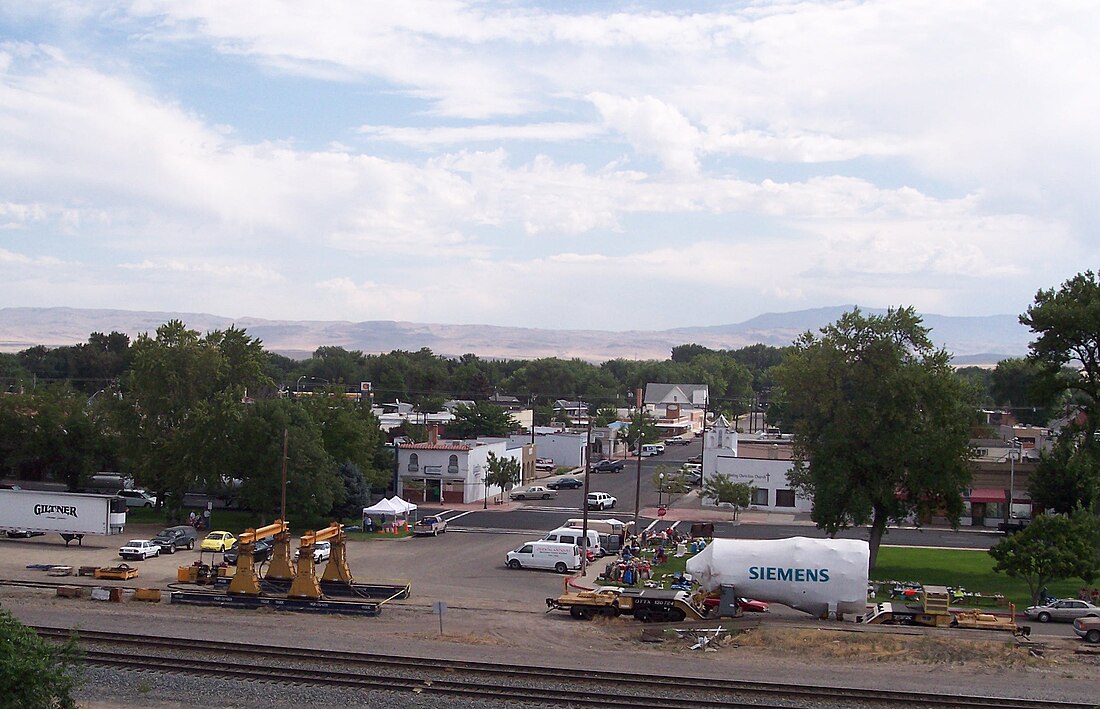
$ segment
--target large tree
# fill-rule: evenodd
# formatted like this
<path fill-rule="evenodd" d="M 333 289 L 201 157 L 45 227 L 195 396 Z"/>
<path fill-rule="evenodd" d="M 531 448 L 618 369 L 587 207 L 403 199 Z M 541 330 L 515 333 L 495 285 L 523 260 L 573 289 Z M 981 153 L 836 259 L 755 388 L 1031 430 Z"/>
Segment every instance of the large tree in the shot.
<path fill-rule="evenodd" d="M 470 406 L 460 405 L 454 409 L 454 419 L 446 425 L 447 436 L 458 439 L 473 439 L 481 436 L 492 437 L 505 437 L 517 430 L 518 424 L 514 418 L 500 406 L 486 401 L 479 401 Z"/>
<path fill-rule="evenodd" d="M 881 315 L 865 315 L 856 308 L 816 334 L 804 333 L 777 372 L 794 432 L 794 465 L 791 475 L 792 487 L 813 500 L 813 520 L 830 534 L 851 526 L 870 524 L 870 568 L 875 566 L 878 548 L 889 523 L 939 512 L 956 525 L 963 509 L 961 492 L 969 480 L 969 430 L 973 415 L 966 388 L 952 372 L 949 353 L 934 346 L 913 308 L 898 308 Z"/>
<path fill-rule="evenodd" d="M 183 494 L 189 490 L 215 487 L 234 472 L 229 465 L 236 449 L 230 433 L 242 413 L 246 394 L 272 387 L 265 373 L 267 359 L 259 340 L 250 339 L 243 330 L 214 331 L 203 337 L 176 319 L 157 328 L 155 338 L 143 333 L 131 346 L 133 366 L 124 380 L 118 427 L 129 470 L 141 485 L 152 488 L 168 505 L 170 518 L 181 508 Z"/>
<path fill-rule="evenodd" d="M 1040 290 L 1025 314 L 1020 316 L 1020 321 L 1039 336 L 1030 345 L 1030 359 L 1054 373 L 1067 365 L 1079 371 L 1081 375 L 1068 381 L 1067 386 L 1079 401 L 1087 417 L 1088 439 L 1100 428 L 1100 282 L 1091 270 L 1068 279 L 1059 289 Z"/>
<path fill-rule="evenodd" d="M 1044 515 L 1037 518 L 1024 529 L 1006 538 L 991 548 L 988 553 L 995 559 L 994 570 L 1022 580 L 1028 585 L 1033 604 L 1038 602 L 1041 592 L 1051 581 L 1079 577 L 1089 584 L 1095 577 L 1099 568 L 1094 544 L 1095 518 L 1086 514 L 1073 518 L 1063 515 Z"/>
<path fill-rule="evenodd" d="M 1042 367 L 1052 376 L 1067 366 L 1077 373 L 1073 376 L 1062 376 L 1061 380 L 1081 415 L 1063 430 L 1055 450 L 1043 460 L 1042 471 L 1052 481 L 1047 490 L 1036 488 L 1045 503 L 1062 510 L 1078 505 L 1090 506 L 1095 514 L 1100 503 L 1095 492 L 1100 488 L 1100 452 L 1096 437 L 1100 427 L 1100 282 L 1091 270 L 1065 281 L 1059 289 L 1040 290 L 1036 295 L 1034 303 L 1019 320 L 1038 336 L 1030 345 L 1029 359 Z M 1065 499 L 1064 494 L 1073 490 L 1080 492 L 1078 499 Z"/>

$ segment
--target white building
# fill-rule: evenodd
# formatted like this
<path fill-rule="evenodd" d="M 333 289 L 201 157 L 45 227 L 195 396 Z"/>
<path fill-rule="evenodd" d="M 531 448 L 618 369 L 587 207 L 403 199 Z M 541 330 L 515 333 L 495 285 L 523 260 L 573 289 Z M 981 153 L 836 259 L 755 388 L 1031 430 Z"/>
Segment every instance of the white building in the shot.
<path fill-rule="evenodd" d="M 587 433 L 542 427 L 536 427 L 534 439 L 534 455 L 540 458 L 550 458 L 554 460 L 555 466 L 563 466 L 574 468 L 583 466 Z M 519 434 L 508 437 L 508 445 L 514 447 L 531 444 L 532 438 L 529 434 Z M 534 477 L 528 477 L 525 470 L 523 481 L 526 482 Z"/>
<path fill-rule="evenodd" d="M 488 459 L 490 451 L 500 458 L 513 458 L 520 464 L 522 471 L 533 470 L 534 460 L 533 448 L 521 444 L 515 445 L 504 439 L 462 440 L 439 440 L 436 427 L 429 427 L 429 442 L 400 445 L 397 451 L 398 464 L 397 493 L 402 498 L 415 503 L 466 503 L 479 502 L 502 492 L 498 486 L 488 486 L 486 482 Z"/>
<path fill-rule="evenodd" d="M 704 413 L 708 402 L 709 388 L 704 384 L 681 384 L 647 383 L 643 403 L 647 411 L 656 418 L 656 425 L 664 437 L 689 434 L 704 427 Z"/>
<path fill-rule="evenodd" d="M 779 444 L 773 436 L 745 436 L 737 433 L 729 422 L 723 417 L 719 417 L 704 436 L 703 471 L 704 481 L 715 474 L 724 474 L 734 482 L 748 483 L 756 488 L 750 509 L 774 512 L 807 513 L 812 510 L 812 500 L 797 495 L 790 485 L 788 474 L 794 465 L 790 459 L 789 446 Z M 713 500 L 704 500 L 704 504 L 715 504 Z M 742 455 L 738 454 L 740 440 L 741 445 Z"/>

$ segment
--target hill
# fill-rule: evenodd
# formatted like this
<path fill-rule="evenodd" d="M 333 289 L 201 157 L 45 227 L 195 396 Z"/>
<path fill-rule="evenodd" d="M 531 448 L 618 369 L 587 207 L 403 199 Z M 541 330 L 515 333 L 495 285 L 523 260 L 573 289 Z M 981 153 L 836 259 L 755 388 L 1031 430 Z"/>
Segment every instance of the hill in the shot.
<path fill-rule="evenodd" d="M 396 321 L 301 321 L 234 318 L 202 313 L 159 312 L 65 308 L 0 308 L 0 351 L 15 352 L 37 345 L 52 347 L 84 343 L 92 332 L 123 332 L 133 338 L 142 333 L 151 333 L 168 320 L 177 319 L 202 332 L 235 326 L 262 340 L 266 349 L 298 359 L 308 357 L 319 346 L 335 346 L 372 353 L 428 348 L 438 355 L 455 356 L 470 352 L 484 358 L 532 359 L 542 357 L 580 358 L 597 363 L 611 359 L 667 359 L 674 346 L 693 343 L 717 349 L 736 349 L 756 343 L 785 347 L 805 330 L 818 330 L 854 306 L 837 306 L 782 313 L 766 313 L 741 323 L 650 331 L 556 330 L 471 324 L 467 325 L 419 323 Z M 924 315 L 924 323 L 931 328 L 932 339 L 956 356 L 958 363 L 991 364 L 1001 359 L 1026 355 L 1030 332 L 1012 315 L 965 317 Z M 885 311 L 865 308 L 865 312 L 880 313 Z"/>

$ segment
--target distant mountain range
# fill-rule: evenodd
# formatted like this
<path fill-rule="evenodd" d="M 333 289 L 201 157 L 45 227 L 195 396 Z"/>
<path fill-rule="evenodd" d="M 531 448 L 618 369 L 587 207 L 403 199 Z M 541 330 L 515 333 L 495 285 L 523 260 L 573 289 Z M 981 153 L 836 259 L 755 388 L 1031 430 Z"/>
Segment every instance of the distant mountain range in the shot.
<path fill-rule="evenodd" d="M 176 318 L 200 333 L 235 326 L 262 340 L 266 349 L 294 358 L 305 359 L 319 346 L 334 346 L 375 354 L 398 350 L 417 350 L 427 347 L 437 355 L 458 356 L 469 352 L 484 358 L 530 359 L 542 357 L 578 358 L 599 363 L 614 358 L 667 360 L 674 346 L 693 343 L 716 349 L 736 349 L 757 343 L 785 347 L 806 330 L 816 331 L 855 307 L 848 305 L 781 313 L 767 313 L 738 324 L 680 328 L 657 331 L 557 330 L 483 325 L 455 325 L 386 321 L 298 321 L 223 317 L 210 314 L 64 308 L 0 308 L 0 351 L 15 352 L 37 345 L 52 347 L 85 343 L 92 332 L 123 332 L 133 338 L 142 333 L 153 333 L 163 323 Z M 993 364 L 1002 359 L 1026 355 L 1031 333 L 1012 315 L 969 317 L 922 315 L 934 341 L 953 354 L 957 364 Z M 882 309 L 862 308 L 867 313 L 885 313 Z"/>

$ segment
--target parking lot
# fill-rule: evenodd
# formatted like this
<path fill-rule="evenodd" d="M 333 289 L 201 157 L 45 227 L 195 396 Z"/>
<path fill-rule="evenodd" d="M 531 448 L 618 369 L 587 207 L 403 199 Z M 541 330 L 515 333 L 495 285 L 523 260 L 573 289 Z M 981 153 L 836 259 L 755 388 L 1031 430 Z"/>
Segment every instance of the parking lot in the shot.
<path fill-rule="evenodd" d="M 437 537 L 379 538 L 367 541 L 353 541 L 348 543 L 348 563 L 356 581 L 398 580 L 412 582 L 413 593 L 407 604 L 421 607 L 439 599 L 458 606 L 544 611 L 544 597 L 560 592 L 563 577 L 551 572 L 508 569 L 505 565 L 505 554 L 523 542 L 536 538 L 531 533 L 499 532 L 451 532 Z M 146 525 L 128 525 L 126 534 L 112 537 L 86 536 L 81 547 L 74 542 L 67 547 L 59 536 L 54 534 L 26 539 L 10 539 L 0 535 L 0 578 L 62 581 L 47 575 L 46 569 L 29 567 L 50 565 L 72 567 L 74 575 L 80 566 L 111 566 L 124 563 L 139 570 L 139 577 L 128 582 L 104 582 L 128 586 L 166 588 L 177 582 L 177 568 L 200 560 L 200 552 L 183 550 L 142 561 L 125 561 L 118 557 L 118 548 L 128 540 L 152 537 L 160 528 Z M 92 583 L 89 578 L 74 578 L 73 582 Z M 201 556 L 208 563 L 213 554 L 205 552 Z"/>

